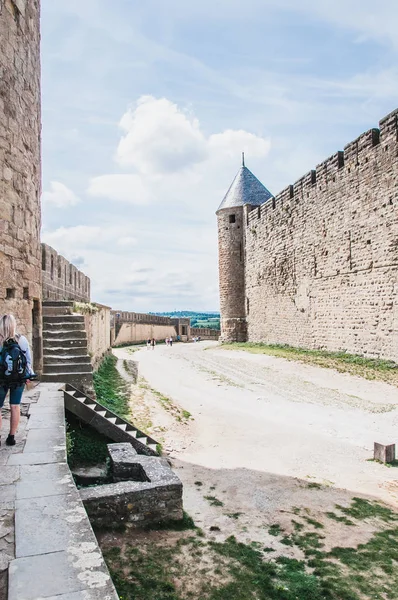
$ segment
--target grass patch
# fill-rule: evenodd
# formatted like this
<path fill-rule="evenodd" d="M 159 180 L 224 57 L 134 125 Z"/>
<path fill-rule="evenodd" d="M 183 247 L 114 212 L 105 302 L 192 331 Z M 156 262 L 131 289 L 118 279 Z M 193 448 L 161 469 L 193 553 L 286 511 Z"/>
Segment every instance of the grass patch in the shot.
<path fill-rule="evenodd" d="M 283 531 L 283 530 L 279 524 L 273 524 L 269 527 L 268 532 L 269 534 L 273 536 L 277 536 L 281 534 Z"/>
<path fill-rule="evenodd" d="M 335 506 L 345 515 L 360 520 L 371 518 L 377 518 L 385 522 L 391 522 L 398 521 L 398 514 L 393 511 L 389 508 L 376 501 L 370 501 L 366 499 L 358 498 L 353 498 L 353 501 L 349 508 L 338 505 Z"/>
<path fill-rule="evenodd" d="M 192 518 L 184 510 L 183 514 L 183 518 L 180 520 L 175 520 L 163 521 L 158 523 L 154 523 L 149 525 L 145 527 L 145 530 L 154 530 L 158 531 L 162 530 L 183 531 L 187 530 L 196 529 L 196 526 Z"/>
<path fill-rule="evenodd" d="M 285 535 L 278 523 L 271 526 L 272 535 L 283 536 L 280 542 L 286 546 L 300 548 L 304 556 L 302 561 L 283 555 L 273 560 L 268 555 L 275 551 L 272 547 L 261 547 L 258 542 L 242 543 L 231 537 L 222 542 L 207 540 L 203 535 L 187 536 L 187 531 L 178 539 L 168 539 L 166 543 L 157 544 L 149 539 L 122 549 L 118 548 L 103 549 L 120 597 L 124 600 L 254 600 L 398 600 L 398 526 L 386 526 L 386 521 L 397 522 L 398 515 L 379 503 L 354 498 L 350 507 L 337 507 L 358 520 L 371 517 L 378 521 L 380 528 L 367 542 L 351 548 L 336 547 L 326 553 L 324 549 L 324 537 L 314 523 L 299 523 L 292 535 Z M 306 531 L 302 529 L 309 525 L 317 531 Z M 335 513 L 326 513 L 334 519 Z"/>
<path fill-rule="evenodd" d="M 225 515 L 232 519 L 236 520 L 244 513 L 240 512 L 237 512 L 233 513 L 228 513 Z"/>
<path fill-rule="evenodd" d="M 358 375 L 371 380 L 376 379 L 388 382 L 398 387 L 398 364 L 392 361 L 388 360 L 366 358 L 362 356 L 350 354 L 344 351 L 334 352 L 330 352 L 322 350 L 314 350 L 302 348 L 296 348 L 288 345 L 256 343 L 249 342 L 245 343 L 224 344 L 219 348 L 231 350 L 245 350 L 252 353 L 265 354 L 302 362 L 328 368 L 333 368 L 340 372 Z"/>
<path fill-rule="evenodd" d="M 113 354 L 105 357 L 97 371 L 93 374 L 94 386 L 98 402 L 122 418 L 128 419 L 130 415 L 129 401 L 130 395 L 130 387 L 121 376 L 116 368 L 117 358 Z"/>
<path fill-rule="evenodd" d="M 172 414 L 177 421 L 186 423 L 188 421 L 193 417 L 190 412 L 181 408 L 176 404 L 174 403 L 172 399 L 164 395 L 153 388 L 152 388 L 145 383 L 139 385 L 145 389 L 149 389 L 159 402 L 164 409 Z"/>
<path fill-rule="evenodd" d="M 108 457 L 107 444 L 113 441 L 99 433 L 91 427 L 79 421 L 75 416 L 68 412 L 66 424 L 67 428 L 67 459 L 70 467 L 87 466 L 96 464 L 105 463 Z"/>
<path fill-rule="evenodd" d="M 210 505 L 220 507 L 224 505 L 225 504 L 214 496 L 205 496 L 204 498 L 209 501 Z"/>
<path fill-rule="evenodd" d="M 337 515 L 336 513 L 332 512 L 327 512 L 326 515 L 329 518 L 336 521 L 336 522 L 340 522 L 343 523 L 348 526 L 355 526 L 355 523 L 349 519 L 345 516 Z"/>

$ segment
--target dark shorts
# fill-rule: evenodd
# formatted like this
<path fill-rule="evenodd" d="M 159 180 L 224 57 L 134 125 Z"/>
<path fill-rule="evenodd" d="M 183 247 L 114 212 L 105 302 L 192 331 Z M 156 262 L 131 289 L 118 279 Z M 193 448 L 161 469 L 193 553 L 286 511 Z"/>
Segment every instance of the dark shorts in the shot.
<path fill-rule="evenodd" d="M 22 395 L 25 387 L 25 383 L 14 388 L 10 389 L 10 405 L 18 405 L 21 403 Z M 0 385 L 0 409 L 3 407 L 6 396 L 9 389 L 9 385 Z"/>

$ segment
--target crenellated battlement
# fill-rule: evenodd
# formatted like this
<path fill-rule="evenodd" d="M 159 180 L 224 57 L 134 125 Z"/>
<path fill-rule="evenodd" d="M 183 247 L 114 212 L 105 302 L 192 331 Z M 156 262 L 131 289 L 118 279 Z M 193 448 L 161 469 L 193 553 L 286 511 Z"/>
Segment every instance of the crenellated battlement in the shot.
<path fill-rule="evenodd" d="M 245 295 L 246 319 L 240 318 L 242 330 L 249 340 L 313 348 L 322 348 L 391 359 L 398 362 L 398 200 L 398 109 L 381 120 L 379 127 L 368 130 L 273 197 L 259 206 L 243 206 L 244 244 L 244 285 L 238 288 L 234 285 L 228 289 L 230 302 Z M 235 284 L 234 274 L 229 273 L 229 278 Z M 229 246 L 228 251 L 233 255 L 233 248 Z"/>
<path fill-rule="evenodd" d="M 379 128 L 373 128 L 365 132 L 344 147 L 343 151 L 336 152 L 292 184 L 285 188 L 272 199 L 261 205 L 261 210 L 252 211 L 247 221 L 248 226 L 256 219 L 267 215 L 280 208 L 289 206 L 292 199 L 298 202 L 317 197 L 325 188 L 332 185 L 336 187 L 345 183 L 347 178 L 360 176 L 357 171 L 359 167 L 372 166 L 380 159 L 381 153 L 387 153 L 383 157 L 383 161 L 388 157 L 392 160 L 396 160 L 398 137 L 398 108 L 382 119 L 379 124 Z"/>

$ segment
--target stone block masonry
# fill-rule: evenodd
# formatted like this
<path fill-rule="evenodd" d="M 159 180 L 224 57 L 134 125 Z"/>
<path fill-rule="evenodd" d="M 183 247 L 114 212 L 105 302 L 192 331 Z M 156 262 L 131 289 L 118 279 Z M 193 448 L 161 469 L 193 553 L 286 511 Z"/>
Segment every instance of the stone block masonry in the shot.
<path fill-rule="evenodd" d="M 0 313 L 11 312 L 17 317 L 20 331 L 33 343 L 36 371 L 41 369 L 41 316 L 40 309 L 41 291 L 40 206 L 41 184 L 40 147 L 41 116 L 40 111 L 40 5 L 39 0 L 0 0 L 0 214 Z"/>
<path fill-rule="evenodd" d="M 380 121 L 380 128 L 370 130 L 329 158 L 274 198 L 255 208 L 244 207 L 245 286 L 236 292 L 236 301 L 241 304 L 244 289 L 248 340 L 255 342 L 279 343 L 334 351 L 343 350 L 354 354 L 391 359 L 398 362 L 398 110 Z"/>
<path fill-rule="evenodd" d="M 43 301 L 67 301 L 90 302 L 90 279 L 82 272 L 60 255 L 51 247 L 43 243 L 41 246 L 41 261 L 42 275 Z"/>

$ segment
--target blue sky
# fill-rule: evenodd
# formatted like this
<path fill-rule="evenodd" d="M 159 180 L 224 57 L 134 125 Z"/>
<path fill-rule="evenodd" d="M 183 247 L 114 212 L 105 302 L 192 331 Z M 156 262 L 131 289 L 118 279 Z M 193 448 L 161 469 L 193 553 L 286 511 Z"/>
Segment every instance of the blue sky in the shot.
<path fill-rule="evenodd" d="M 43 188 L 43 238 L 92 278 L 92 299 L 121 309 L 145 312 L 180 309 L 218 310 L 217 240 L 215 211 L 240 165 L 241 150 L 246 152 L 246 164 L 274 195 L 369 128 L 374 127 L 383 116 L 398 106 L 398 4 L 392 0 L 300 0 L 212 0 L 190 1 L 178 0 L 67 0 L 42 0 Z"/>

